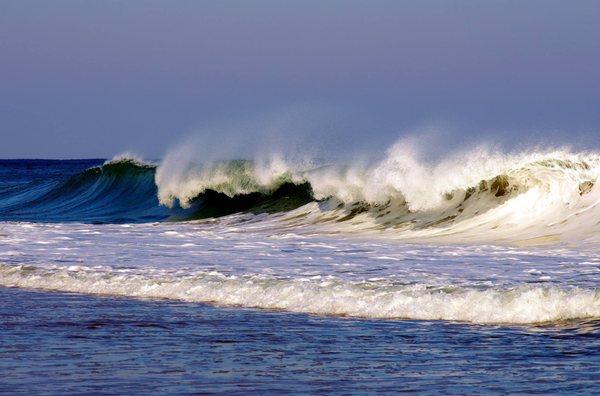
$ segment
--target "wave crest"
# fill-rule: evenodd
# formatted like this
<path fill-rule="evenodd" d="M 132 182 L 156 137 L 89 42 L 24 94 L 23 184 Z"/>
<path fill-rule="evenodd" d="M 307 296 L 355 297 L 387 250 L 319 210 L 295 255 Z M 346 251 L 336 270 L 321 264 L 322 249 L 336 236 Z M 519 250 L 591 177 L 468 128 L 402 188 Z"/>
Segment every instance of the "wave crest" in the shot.
<path fill-rule="evenodd" d="M 600 229 L 600 190 L 596 187 L 600 172 L 600 156 L 595 153 L 572 153 L 566 150 L 542 151 L 509 155 L 483 149 L 448 155 L 437 162 L 426 161 L 422 152 L 409 145 L 399 144 L 389 149 L 385 158 L 371 165 L 340 166 L 309 161 L 294 165 L 276 157 L 261 161 L 236 160 L 201 164 L 171 153 L 158 165 L 141 161 L 134 157 L 120 156 L 62 181 L 43 182 L 16 188 L 0 196 L 0 216 L 7 220 L 110 222 L 133 222 L 194 219 L 221 216 L 239 212 L 264 213 L 283 212 L 279 219 L 288 225 L 319 225 L 332 232 L 385 231 L 395 237 L 417 241 L 439 240 L 461 242 L 472 241 L 544 243 L 595 237 Z"/>
<path fill-rule="evenodd" d="M 600 157 L 594 153 L 572 153 L 566 150 L 541 151 L 508 155 L 485 149 L 480 149 L 449 155 L 437 162 L 425 161 L 421 149 L 405 144 L 398 144 L 389 149 L 384 159 L 369 166 L 345 166 L 305 164 L 294 166 L 279 159 L 268 161 L 237 161 L 204 165 L 178 160 L 177 156 L 171 156 L 158 167 L 156 181 L 161 203 L 168 205 L 180 204 L 187 206 L 210 191 L 235 199 L 253 194 L 271 194 L 283 185 L 308 185 L 312 195 L 301 202 L 315 202 L 297 211 L 290 217 L 304 222 L 334 225 L 334 231 L 355 230 L 392 230 L 397 236 L 408 239 L 451 237 L 459 241 L 463 235 L 469 240 L 512 240 L 516 238 L 549 241 L 568 234 L 574 237 L 592 233 L 600 216 L 600 209 L 596 208 L 600 194 L 595 186 L 600 172 Z M 586 220 L 575 220 L 579 212 L 587 212 Z"/>
<path fill-rule="evenodd" d="M 573 182 L 577 187 L 584 182 L 594 183 L 598 175 L 600 159 L 596 154 L 587 153 L 573 154 L 565 150 L 504 155 L 481 149 L 450 155 L 436 163 L 429 163 L 423 160 L 420 150 L 405 144 L 398 144 L 387 150 L 387 155 L 382 161 L 370 166 L 339 166 L 323 164 L 318 166 L 313 162 L 298 164 L 290 164 L 277 157 L 264 161 L 225 161 L 209 164 L 203 164 L 178 158 L 176 154 L 168 155 L 158 168 L 156 178 L 161 203 L 170 206 L 177 202 L 184 206 L 207 190 L 214 190 L 230 197 L 257 192 L 265 193 L 272 192 L 284 183 L 310 183 L 316 200 L 335 198 L 347 204 L 362 202 L 370 204 L 383 204 L 390 201 L 403 200 L 410 211 L 427 211 L 446 204 L 447 196 L 470 191 L 487 182 L 502 196 L 508 188 L 524 191 L 534 186 L 543 185 L 550 186 L 556 183 Z"/>

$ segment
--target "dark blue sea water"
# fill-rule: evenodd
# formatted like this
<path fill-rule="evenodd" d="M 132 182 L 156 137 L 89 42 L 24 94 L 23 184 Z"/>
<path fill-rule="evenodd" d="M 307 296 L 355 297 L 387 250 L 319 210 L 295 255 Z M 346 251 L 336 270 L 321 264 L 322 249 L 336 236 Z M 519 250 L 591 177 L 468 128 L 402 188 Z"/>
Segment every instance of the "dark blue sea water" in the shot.
<path fill-rule="evenodd" d="M 429 321 L 358 320 L 231 308 L 217 308 L 201 304 L 114 298 L 101 298 L 72 294 L 39 292 L 0 288 L 0 390 L 10 393 L 162 393 L 245 392 L 268 393 L 379 393 L 414 392 L 429 394 L 500 393 L 598 393 L 600 378 L 600 322 L 584 321 L 541 326 L 485 326 Z"/>
<path fill-rule="evenodd" d="M 104 160 L 0 160 L 0 221 L 64 222 L 119 223 L 156 221 L 164 219 L 168 216 L 168 210 L 159 204 L 156 195 L 157 190 L 154 181 L 154 168 L 150 166 L 137 166 L 130 162 L 118 162 L 101 168 Z"/>
<path fill-rule="evenodd" d="M 185 207 L 160 205 L 155 165 L 133 161 L 76 160 L 72 161 L 14 160 L 0 162 L 0 394 L 131 394 L 250 393 L 353 394 L 413 392 L 425 394 L 600 394 L 600 255 L 594 227 L 595 190 L 581 194 L 579 179 L 566 189 L 568 212 L 552 214 L 532 226 L 513 221 L 511 209 L 522 220 L 522 195 L 504 196 L 497 190 L 465 191 L 458 211 L 474 217 L 448 221 L 447 212 L 412 212 L 402 206 L 366 207 L 364 203 L 345 205 L 333 199 L 313 199 L 308 184 L 284 184 L 277 189 L 230 196 L 216 191 L 201 193 Z M 416 229 L 411 230 L 403 223 L 391 223 L 394 209 Z M 515 238 L 489 241 L 494 232 Z M 199 175 L 194 172 L 184 185 L 188 190 Z M 233 183 L 252 184 L 245 173 Z M 581 206 L 570 207 L 573 197 L 582 200 Z M 227 172 L 246 166 L 237 162 Z M 434 238 L 451 236 L 460 242 Z"/>

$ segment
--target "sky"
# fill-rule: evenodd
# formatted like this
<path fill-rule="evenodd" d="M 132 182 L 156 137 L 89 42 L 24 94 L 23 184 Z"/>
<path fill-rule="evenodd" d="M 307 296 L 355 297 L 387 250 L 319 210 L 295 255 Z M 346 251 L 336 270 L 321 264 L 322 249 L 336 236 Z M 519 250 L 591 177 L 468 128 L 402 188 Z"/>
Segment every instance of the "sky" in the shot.
<path fill-rule="evenodd" d="M 441 131 L 447 142 L 495 141 L 509 148 L 527 144 L 569 144 L 579 148 L 597 148 L 600 127 L 600 1 L 375 1 L 176 1 L 54 1 L 0 0 L 0 158 L 64 158 L 109 157 L 127 150 L 149 158 L 161 158 L 169 148 L 192 136 L 216 147 L 270 144 L 266 136 L 277 135 L 279 140 L 320 142 L 330 151 L 359 148 L 369 150 L 383 149 L 401 136 L 432 130 Z"/>

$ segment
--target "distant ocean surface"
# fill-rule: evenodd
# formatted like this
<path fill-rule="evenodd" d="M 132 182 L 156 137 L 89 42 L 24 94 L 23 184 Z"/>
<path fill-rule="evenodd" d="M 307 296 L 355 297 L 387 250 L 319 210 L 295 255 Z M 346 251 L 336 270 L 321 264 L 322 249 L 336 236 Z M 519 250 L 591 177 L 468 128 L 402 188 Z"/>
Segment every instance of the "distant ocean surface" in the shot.
<path fill-rule="evenodd" d="M 430 166 L 392 148 L 379 163 L 364 167 L 310 162 L 290 164 L 281 160 L 196 162 L 179 160 L 175 154 L 153 163 L 126 156 L 107 160 L 0 160 L 0 373 L 0 392 L 41 393 L 115 393 L 147 391 L 170 393 L 217 392 L 318 392 L 525 393 L 600 393 L 600 187 L 600 157 L 593 153 L 535 152 L 514 155 L 486 154 L 444 159 Z"/>

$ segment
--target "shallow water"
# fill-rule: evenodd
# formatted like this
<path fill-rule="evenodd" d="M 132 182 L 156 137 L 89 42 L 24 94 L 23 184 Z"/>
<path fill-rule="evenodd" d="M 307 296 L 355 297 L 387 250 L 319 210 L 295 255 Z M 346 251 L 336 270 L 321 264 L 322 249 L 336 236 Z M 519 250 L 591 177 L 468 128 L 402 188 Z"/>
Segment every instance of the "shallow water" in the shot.
<path fill-rule="evenodd" d="M 594 393 L 600 380 L 600 322 L 583 321 L 541 326 L 485 326 L 433 321 L 398 321 L 346 319 L 234 308 L 216 308 L 205 304 L 87 296 L 74 294 L 36 292 L 0 287 L 0 371 L 11 374 L 0 377 L 2 391 L 48 393 L 147 392 L 176 393 L 248 391 L 263 392 L 402 392 L 439 393 Z"/>
<path fill-rule="evenodd" d="M 479 245 L 414 245 L 374 238 L 313 234 L 310 228 L 284 234 L 267 220 L 251 216 L 253 220 L 244 222 L 234 216 L 217 221 L 194 223 L 159 223 L 116 225 L 4 223 L 2 227 L 0 285 L 71 292 L 171 299 L 196 302 L 210 302 L 222 305 L 265 308 L 326 315 L 377 318 L 438 319 L 485 323 L 530 323 L 600 317 L 600 297 L 596 289 L 600 272 L 600 257 L 594 253 L 571 250 L 564 247 L 530 249 Z"/>

